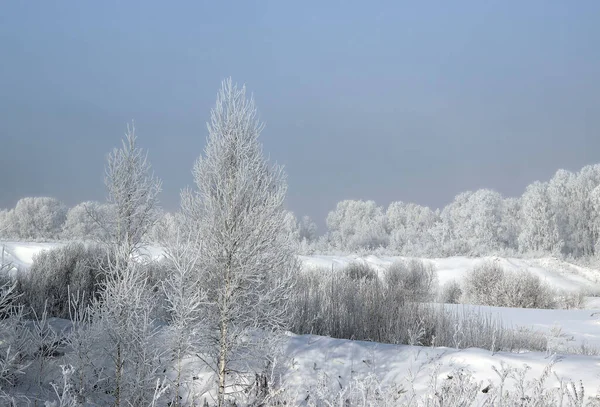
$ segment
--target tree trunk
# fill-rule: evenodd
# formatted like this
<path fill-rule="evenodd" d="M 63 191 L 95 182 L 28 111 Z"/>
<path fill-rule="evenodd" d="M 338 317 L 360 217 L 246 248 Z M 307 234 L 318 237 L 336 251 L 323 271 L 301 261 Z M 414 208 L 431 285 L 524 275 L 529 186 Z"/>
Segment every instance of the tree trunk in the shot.
<path fill-rule="evenodd" d="M 218 396 L 218 407 L 224 407 L 224 400 L 226 380 L 226 372 L 227 342 L 227 322 L 225 318 L 222 318 L 221 322 L 220 333 L 220 347 L 219 354 L 218 379 L 219 383 Z"/>
<path fill-rule="evenodd" d="M 120 342 L 117 345 L 117 352 L 115 370 L 115 398 L 114 407 L 120 407 L 120 392 L 121 388 L 122 368 L 122 360 L 121 356 L 122 351 Z"/>

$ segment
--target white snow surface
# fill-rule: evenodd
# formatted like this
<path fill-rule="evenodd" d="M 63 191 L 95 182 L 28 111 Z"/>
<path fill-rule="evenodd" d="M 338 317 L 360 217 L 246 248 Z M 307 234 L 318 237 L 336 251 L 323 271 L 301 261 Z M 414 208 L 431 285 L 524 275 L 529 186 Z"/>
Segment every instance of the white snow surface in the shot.
<path fill-rule="evenodd" d="M 581 381 L 588 395 L 593 395 L 600 391 L 600 357 L 573 355 L 564 356 L 547 354 L 538 352 L 520 353 L 491 352 L 487 350 L 472 348 L 460 350 L 449 348 L 433 348 L 344 340 L 308 335 L 297 336 L 292 334 L 288 343 L 287 354 L 290 359 L 289 367 L 283 377 L 287 388 L 298 394 L 299 401 L 310 387 L 316 387 L 321 374 L 327 376 L 330 380 L 333 390 L 346 386 L 350 380 L 363 378 L 370 374 L 375 375 L 384 386 L 396 385 L 405 388 L 414 387 L 418 395 L 426 390 L 433 373 L 440 383 L 455 371 L 462 369 L 472 373 L 482 389 L 489 384 L 497 384 L 499 380 L 494 368 L 501 369 L 503 365 L 515 368 L 530 368 L 527 380 L 537 379 L 553 359 L 557 361 L 552 369 L 556 376 L 552 375 L 545 385 L 549 387 L 559 386 L 559 379 L 566 380 Z M 509 382 L 509 388 L 515 384 Z"/>

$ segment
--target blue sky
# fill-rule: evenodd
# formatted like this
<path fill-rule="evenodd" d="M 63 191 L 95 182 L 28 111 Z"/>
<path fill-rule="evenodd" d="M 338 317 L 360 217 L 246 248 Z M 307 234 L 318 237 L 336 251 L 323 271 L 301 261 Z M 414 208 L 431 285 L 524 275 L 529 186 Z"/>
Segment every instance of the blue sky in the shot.
<path fill-rule="evenodd" d="M 119 143 L 128 121 L 135 118 L 140 144 L 147 149 L 156 174 L 163 179 L 162 203 L 167 210 L 177 209 L 180 189 L 192 183 L 191 167 L 202 151 L 206 136 L 206 122 L 221 80 L 228 76 L 246 85 L 254 95 L 266 127 L 262 139 L 267 154 L 287 168 L 289 187 L 288 206 L 299 215 L 308 214 L 322 224 L 327 212 L 341 199 L 373 199 L 384 206 L 397 199 L 441 208 L 462 191 L 488 187 L 507 195 L 520 195 L 526 185 L 537 179 L 547 180 L 559 167 L 574 170 L 600 160 L 600 1 L 564 1 L 352 2 L 346 1 L 128 2 L 25 1 L 4 3 L 0 9 L 0 163 L 1 185 L 0 207 L 12 207 L 21 196 L 52 195 L 71 205 L 87 199 L 104 200 L 102 179 L 106 154 Z"/>

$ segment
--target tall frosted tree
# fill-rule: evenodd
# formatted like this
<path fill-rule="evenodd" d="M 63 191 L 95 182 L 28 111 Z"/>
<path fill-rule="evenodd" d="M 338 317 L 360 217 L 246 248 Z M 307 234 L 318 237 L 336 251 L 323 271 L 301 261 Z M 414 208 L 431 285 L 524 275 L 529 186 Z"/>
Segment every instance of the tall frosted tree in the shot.
<path fill-rule="evenodd" d="M 390 233 L 390 248 L 405 255 L 415 255 L 419 256 L 433 254 L 439 249 L 431 232 L 439 221 L 439 216 L 429 208 L 415 204 L 398 201 L 390 204 L 386 212 L 387 222 Z"/>
<path fill-rule="evenodd" d="M 158 206 L 158 196 L 161 190 L 161 181 L 154 176 L 145 151 L 137 146 L 137 139 L 134 126 L 129 124 L 120 149 L 115 149 L 108 155 L 108 163 L 106 168 L 105 183 L 108 193 L 108 202 L 114 210 L 114 214 L 103 227 L 110 232 L 109 243 L 117 245 L 130 255 L 136 251 L 143 243 L 143 239 L 149 232 L 157 221 L 160 212 Z"/>
<path fill-rule="evenodd" d="M 559 231 L 556 222 L 556 217 L 550 202 L 547 191 L 547 184 L 536 181 L 528 186 L 521 199 L 521 218 L 522 222 L 521 229 L 518 239 L 519 243 L 519 250 L 526 252 L 542 252 L 559 254 L 562 247 L 562 241 L 560 241 Z"/>
<path fill-rule="evenodd" d="M 155 300 L 144 269 L 139 262 L 131 260 L 144 245 L 145 237 L 158 219 L 158 195 L 161 189 L 161 182 L 153 174 L 145 151 L 137 146 L 134 126 L 128 126 L 121 148 L 115 149 L 108 155 L 105 182 L 108 192 L 108 201 L 111 208 L 111 215 L 97 220 L 105 231 L 109 231 L 106 243 L 110 260 L 105 271 L 105 279 L 100 301 L 94 303 L 92 319 L 97 330 L 99 341 L 103 341 L 104 357 L 109 357 L 113 367 L 105 379 L 112 384 L 113 405 L 149 405 L 157 376 L 159 347 L 153 341 Z"/>
<path fill-rule="evenodd" d="M 572 236 L 574 243 L 573 253 L 576 257 L 583 256 L 589 256 L 594 254 L 596 243 L 598 239 L 598 235 L 593 226 L 593 221 L 595 214 L 592 193 L 595 188 L 600 184 L 600 165 L 591 165 L 584 167 L 578 172 L 572 189 L 571 206 L 574 212 L 572 231 Z"/>
<path fill-rule="evenodd" d="M 286 305 L 291 294 L 292 280 L 298 264 L 289 234 L 286 230 L 286 215 L 283 206 L 287 188 L 284 173 L 280 166 L 268 164 L 258 139 L 264 125 L 258 120 L 254 99 L 246 97 L 246 88 L 235 86 L 229 78 L 223 82 L 208 125 L 208 138 L 204 153 L 196 162 L 193 171 L 196 190 L 182 193 L 182 212 L 187 220 L 187 225 L 196 227 L 200 232 L 198 252 L 201 276 L 206 292 L 203 313 L 205 330 L 202 342 L 208 346 L 199 354 L 216 375 L 218 384 L 218 405 L 223 406 L 228 395 L 232 393 L 243 377 L 238 374 L 251 368 L 249 363 L 261 360 L 269 351 L 257 352 L 259 347 L 286 327 L 289 315 Z"/>

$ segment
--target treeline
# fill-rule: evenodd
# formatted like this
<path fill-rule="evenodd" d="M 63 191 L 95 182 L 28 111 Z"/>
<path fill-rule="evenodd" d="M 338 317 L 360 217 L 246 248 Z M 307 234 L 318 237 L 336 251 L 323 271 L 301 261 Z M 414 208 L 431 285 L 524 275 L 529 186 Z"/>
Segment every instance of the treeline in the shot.
<path fill-rule="evenodd" d="M 384 252 L 408 256 L 439 257 L 457 255 L 521 254 L 526 253 L 580 258 L 596 256 L 600 248 L 600 165 L 590 165 L 575 173 L 560 169 L 549 182 L 535 182 L 528 186 L 522 196 L 507 198 L 489 188 L 461 193 L 448 205 L 440 210 L 405 202 L 393 202 L 386 208 L 379 206 L 373 201 L 346 200 L 338 203 L 335 209 L 329 213 L 326 220 L 327 230 L 322 237 L 307 232 L 306 221 L 296 222 L 296 235 L 302 235 L 301 249 L 306 252 L 367 252 L 379 249 Z"/>
<path fill-rule="evenodd" d="M 286 220 L 288 230 L 301 253 L 349 252 L 382 250 L 389 253 L 411 256 L 433 256 L 507 254 L 531 253 L 579 258 L 595 256 L 600 246 L 600 165 L 590 165 L 576 173 L 560 169 L 549 182 L 535 182 L 528 186 L 522 196 L 507 198 L 489 188 L 461 193 L 451 203 L 441 210 L 404 202 L 393 202 L 386 209 L 373 201 L 345 200 L 338 203 L 335 209 L 329 213 L 326 220 L 327 230 L 322 236 L 318 236 L 316 224 L 307 216 L 298 219 L 289 211 Z M 85 239 L 98 240 L 110 232 L 99 227 L 98 219 L 114 219 L 112 205 L 95 202 L 85 202 L 69 209 L 57 199 L 42 197 L 20 199 L 14 209 L 0 211 L 0 237 L 6 239 L 35 240 L 54 239 L 77 240 Z M 161 231 L 175 225 L 175 216 L 164 212 L 157 226 L 149 234 L 150 241 L 159 242 Z"/>

